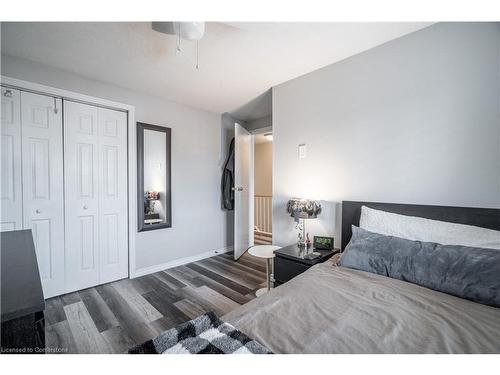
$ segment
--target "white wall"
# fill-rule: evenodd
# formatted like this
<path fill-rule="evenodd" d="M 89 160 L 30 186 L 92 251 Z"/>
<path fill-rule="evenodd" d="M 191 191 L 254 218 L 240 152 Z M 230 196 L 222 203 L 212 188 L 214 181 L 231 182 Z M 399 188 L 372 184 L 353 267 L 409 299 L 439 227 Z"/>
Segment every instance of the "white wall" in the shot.
<path fill-rule="evenodd" d="M 308 224 L 312 234 L 334 234 L 336 246 L 340 246 L 340 201 L 357 200 L 463 206 L 500 207 L 500 121 L 499 114 L 500 28 L 498 24 L 438 24 L 393 41 L 273 88 L 273 197 L 273 242 L 282 245 L 295 242 L 296 236 L 293 221 L 285 211 L 286 200 L 291 196 L 308 197 L 323 200 L 324 211 L 319 219 Z M 307 158 L 298 160 L 298 146 L 307 143 Z"/>
<path fill-rule="evenodd" d="M 265 142 L 263 143 L 255 144 L 254 149 L 254 194 L 259 195 L 272 196 L 272 142 Z"/>
<path fill-rule="evenodd" d="M 28 61 L 2 55 L 2 64 L 1 71 L 3 75 L 133 105 L 136 109 L 136 121 L 172 127 L 172 228 L 136 233 L 136 268 L 141 269 L 159 265 L 213 250 L 220 250 L 228 246 L 225 230 L 225 216 L 221 209 L 220 196 L 221 119 L 219 115 L 181 105 L 161 99 L 100 82 L 89 80 L 79 76 Z"/>

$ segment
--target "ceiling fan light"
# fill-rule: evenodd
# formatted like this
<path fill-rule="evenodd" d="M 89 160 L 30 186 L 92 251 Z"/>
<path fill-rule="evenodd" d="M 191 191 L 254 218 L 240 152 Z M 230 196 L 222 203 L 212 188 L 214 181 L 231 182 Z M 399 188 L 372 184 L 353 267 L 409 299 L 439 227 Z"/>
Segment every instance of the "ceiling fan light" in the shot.
<path fill-rule="evenodd" d="M 199 40 L 204 36 L 205 28 L 205 22 L 173 22 L 174 26 L 174 30 L 179 33 L 181 38 L 192 41 Z"/>
<path fill-rule="evenodd" d="M 152 22 L 152 29 L 158 32 L 171 35 L 178 35 L 183 39 L 192 41 L 199 40 L 204 36 L 205 28 L 205 22 Z"/>

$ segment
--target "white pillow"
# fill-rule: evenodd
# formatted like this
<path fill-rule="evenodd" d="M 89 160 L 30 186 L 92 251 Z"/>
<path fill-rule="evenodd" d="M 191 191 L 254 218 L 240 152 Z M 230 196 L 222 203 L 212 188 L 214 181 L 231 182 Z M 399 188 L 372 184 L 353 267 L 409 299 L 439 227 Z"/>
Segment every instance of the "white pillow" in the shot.
<path fill-rule="evenodd" d="M 430 242 L 446 245 L 454 245 L 484 248 L 500 249 L 500 231 L 493 230 L 469 225 L 458 224 L 410 216 L 401 215 L 382 211 L 363 206 L 361 207 L 360 227 L 371 232 L 403 238 L 415 241 Z"/>

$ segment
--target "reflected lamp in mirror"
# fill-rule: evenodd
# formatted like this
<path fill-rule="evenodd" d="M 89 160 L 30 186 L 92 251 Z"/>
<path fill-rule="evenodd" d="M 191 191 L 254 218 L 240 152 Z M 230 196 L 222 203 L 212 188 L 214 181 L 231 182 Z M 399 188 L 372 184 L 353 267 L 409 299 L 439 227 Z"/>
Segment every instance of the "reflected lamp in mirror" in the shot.
<path fill-rule="evenodd" d="M 148 225 L 160 223 L 162 222 L 159 212 L 155 211 L 155 203 L 160 200 L 160 193 L 156 191 L 148 191 L 144 193 L 144 222 Z"/>
<path fill-rule="evenodd" d="M 138 182 L 138 231 L 144 231 L 171 227 L 171 132 L 170 128 L 141 123 L 137 123 Z"/>
<path fill-rule="evenodd" d="M 306 230 L 305 220 L 311 219 L 315 219 L 321 212 L 321 204 L 317 201 L 309 199 L 299 198 L 291 198 L 287 203 L 287 212 L 293 217 L 296 224 L 296 227 L 299 231 L 298 238 L 298 246 L 301 247 L 308 248 L 311 242 L 309 238 L 309 235 Z"/>

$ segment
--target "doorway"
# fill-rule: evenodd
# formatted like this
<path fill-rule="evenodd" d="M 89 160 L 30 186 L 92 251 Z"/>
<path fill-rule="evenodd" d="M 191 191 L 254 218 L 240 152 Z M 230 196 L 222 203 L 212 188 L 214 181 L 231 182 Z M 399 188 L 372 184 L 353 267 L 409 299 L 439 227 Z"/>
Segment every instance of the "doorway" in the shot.
<path fill-rule="evenodd" d="M 253 235 L 254 241 L 254 245 L 272 245 L 272 193 L 273 189 L 272 182 L 272 148 L 273 146 L 272 131 L 267 129 L 254 135 L 254 230 Z"/>
<path fill-rule="evenodd" d="M 237 123 L 235 125 L 234 189 L 234 255 L 235 261 L 253 245 L 267 245 L 272 244 L 272 131 L 270 127 L 249 131 Z"/>

